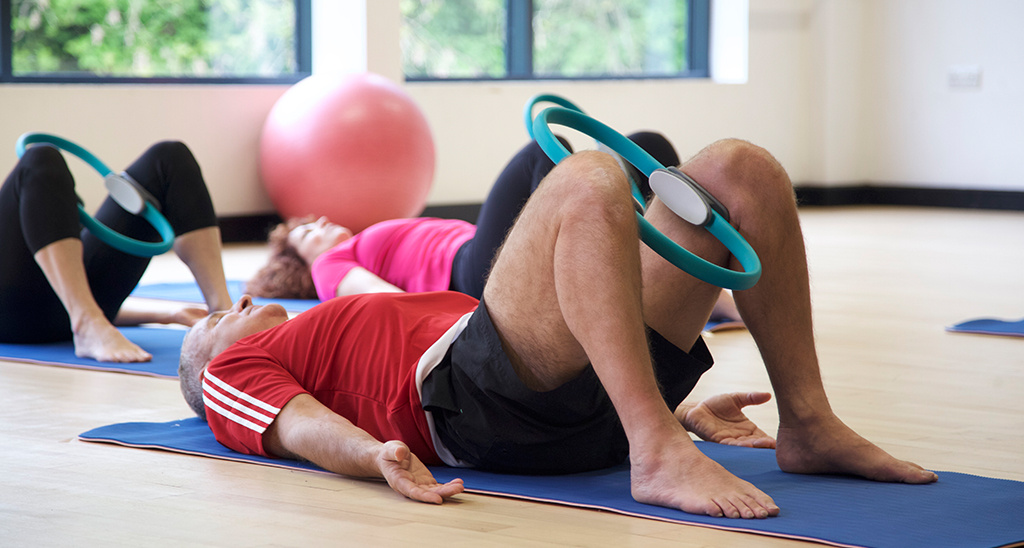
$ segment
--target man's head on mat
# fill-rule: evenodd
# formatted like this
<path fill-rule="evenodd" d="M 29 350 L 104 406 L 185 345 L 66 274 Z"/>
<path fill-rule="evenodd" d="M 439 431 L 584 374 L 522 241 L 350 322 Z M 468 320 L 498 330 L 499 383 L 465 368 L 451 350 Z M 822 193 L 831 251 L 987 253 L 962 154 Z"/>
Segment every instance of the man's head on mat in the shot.
<path fill-rule="evenodd" d="M 179 376 L 182 393 L 190 406 L 205 421 L 205 408 L 202 398 L 200 375 L 212 358 L 242 338 L 265 330 L 287 321 L 289 313 L 279 304 L 261 305 L 254 305 L 250 296 L 244 294 L 229 310 L 216 312 L 197 322 L 186 335 L 183 341 L 179 367 Z"/>
<path fill-rule="evenodd" d="M 267 237 L 270 254 L 268 261 L 247 284 L 246 291 L 255 296 L 273 298 L 316 299 L 317 295 L 311 276 L 310 265 L 319 255 L 351 237 L 352 233 L 349 229 L 330 222 L 324 217 L 317 219 L 312 216 L 307 216 L 300 218 L 292 218 L 276 226 Z"/>

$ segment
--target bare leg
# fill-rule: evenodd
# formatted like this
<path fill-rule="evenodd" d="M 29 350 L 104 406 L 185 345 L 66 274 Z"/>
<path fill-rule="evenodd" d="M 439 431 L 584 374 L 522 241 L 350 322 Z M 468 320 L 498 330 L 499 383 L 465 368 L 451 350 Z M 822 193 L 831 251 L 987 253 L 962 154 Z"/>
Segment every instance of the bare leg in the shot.
<path fill-rule="evenodd" d="M 936 476 L 913 464 L 897 460 L 849 429 L 833 414 L 822 384 L 813 335 L 806 256 L 790 180 L 781 166 L 765 151 L 746 142 L 730 140 L 713 144 L 681 168 L 727 204 L 732 214 L 732 222 L 754 247 L 762 261 L 763 274 L 756 287 L 733 293 L 738 309 L 758 345 L 776 395 L 780 417 L 777 457 L 782 470 L 801 473 L 849 473 L 877 480 L 922 483 L 935 481 Z M 700 295 L 699 306 L 710 308 L 707 296 L 715 293 L 713 288 L 680 273 L 672 274 L 672 266 L 644 248 L 644 280 L 658 280 L 645 286 L 648 322 L 668 339 L 685 344 L 696 336 L 690 321 L 675 320 L 688 303 L 684 300 L 673 301 L 673 295 Z M 686 226 L 657 201 L 649 212 L 649 219 L 667 234 L 708 259 L 724 263 L 726 251 L 701 230 Z M 730 267 L 739 268 L 733 258 Z"/>
<path fill-rule="evenodd" d="M 176 237 L 174 244 L 174 250 L 181 260 L 188 266 L 196 280 L 205 299 L 209 312 L 230 309 L 233 303 L 227 289 L 222 259 L 222 248 L 219 228 L 215 226 L 194 230 Z"/>
<path fill-rule="evenodd" d="M 192 272 L 207 303 L 207 309 L 195 307 L 186 307 L 175 310 L 153 309 L 123 304 L 118 311 L 114 324 L 120 326 L 131 326 L 146 323 L 180 324 L 190 326 L 213 311 L 229 309 L 232 304 L 228 293 L 222 260 L 219 227 L 208 227 L 191 231 L 176 238 L 174 244 L 174 250 Z"/>
<path fill-rule="evenodd" d="M 76 238 L 67 238 L 51 243 L 40 250 L 33 256 L 67 311 L 70 318 L 76 356 L 108 362 L 139 362 L 151 360 L 152 356 L 124 337 L 104 315 L 94 298 L 88 283 L 82 259 L 83 250 L 81 241 Z"/>
<path fill-rule="evenodd" d="M 736 517 L 766 517 L 779 511 L 770 498 L 701 454 L 660 396 L 649 356 L 641 306 L 639 254 L 635 219 L 624 175 L 609 155 L 581 152 L 556 167 L 528 203 L 497 258 L 483 295 L 505 348 L 524 383 L 536 390 L 549 390 L 575 377 L 590 361 L 614 404 L 629 440 L 633 497 L 642 502 L 678 508 L 691 513 Z M 715 297 L 708 291 L 707 311 Z"/>

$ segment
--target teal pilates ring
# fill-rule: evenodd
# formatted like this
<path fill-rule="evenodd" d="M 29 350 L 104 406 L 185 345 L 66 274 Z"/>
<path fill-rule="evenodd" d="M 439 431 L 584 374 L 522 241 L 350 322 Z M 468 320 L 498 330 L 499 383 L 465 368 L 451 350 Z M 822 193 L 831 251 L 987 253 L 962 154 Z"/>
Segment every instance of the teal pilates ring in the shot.
<path fill-rule="evenodd" d="M 756 253 L 750 245 L 728 221 L 728 210 L 693 179 L 674 167 L 665 167 L 640 147 L 617 131 L 585 114 L 578 106 L 558 96 L 546 94 L 529 99 L 525 108 L 528 132 L 555 164 L 571 154 L 551 132 L 550 123 L 574 129 L 593 138 L 606 146 L 649 177 L 652 189 L 669 208 L 686 221 L 705 228 L 722 243 L 738 259 L 743 271 L 731 270 L 705 260 L 686 250 L 660 232 L 644 218 L 642 212 L 637 212 L 640 237 L 645 244 L 678 268 L 709 284 L 733 290 L 749 289 L 757 283 L 761 274 L 761 263 Z M 542 101 L 560 105 L 543 109 L 536 117 L 532 117 L 534 106 Z M 638 188 L 633 184 L 633 197 L 641 196 Z M 637 200 L 643 208 L 642 197 Z"/>
<path fill-rule="evenodd" d="M 111 229 L 88 214 L 81 203 L 78 207 L 80 222 L 102 241 L 123 252 L 140 257 L 150 257 L 164 253 L 172 248 L 175 235 L 171 225 L 155 206 L 156 200 L 126 173 L 115 173 L 98 158 L 80 146 L 59 136 L 43 133 L 28 132 L 20 136 L 16 143 L 16 152 L 19 159 L 23 156 L 28 146 L 36 144 L 48 144 L 74 155 L 92 167 L 102 176 L 112 199 L 129 212 L 141 216 L 155 228 L 161 237 L 161 242 L 148 242 L 130 238 Z"/>
<path fill-rule="evenodd" d="M 537 104 L 542 103 L 552 103 L 561 107 L 581 113 L 586 114 L 583 110 L 571 101 L 563 97 L 552 94 L 540 94 L 531 98 L 526 104 L 524 108 L 524 119 L 527 131 L 531 139 L 535 139 L 534 120 L 533 112 Z M 641 211 L 643 211 L 644 197 L 640 189 L 635 182 L 631 180 L 631 188 L 633 196 Z M 559 143 L 559 145 L 566 154 L 569 152 Z M 556 163 L 558 163 L 549 152 L 548 155 Z M 548 134 L 550 134 L 550 130 L 545 126 Z M 544 149 L 546 153 L 548 149 Z"/>

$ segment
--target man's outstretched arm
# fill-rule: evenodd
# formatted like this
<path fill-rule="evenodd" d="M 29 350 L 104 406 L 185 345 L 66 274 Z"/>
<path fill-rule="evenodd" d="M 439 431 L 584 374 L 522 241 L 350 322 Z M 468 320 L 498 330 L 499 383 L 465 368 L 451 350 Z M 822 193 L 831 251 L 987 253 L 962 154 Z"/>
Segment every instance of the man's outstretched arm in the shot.
<path fill-rule="evenodd" d="M 462 479 L 456 479 L 444 484 L 439 484 L 424 464 L 400 441 L 381 442 L 343 417 L 335 413 L 308 394 L 301 394 L 288 402 L 263 434 L 263 443 L 267 452 L 279 457 L 306 460 L 333 472 L 348 476 L 366 478 L 384 478 L 395 491 L 414 500 L 437 504 L 463 491 Z"/>

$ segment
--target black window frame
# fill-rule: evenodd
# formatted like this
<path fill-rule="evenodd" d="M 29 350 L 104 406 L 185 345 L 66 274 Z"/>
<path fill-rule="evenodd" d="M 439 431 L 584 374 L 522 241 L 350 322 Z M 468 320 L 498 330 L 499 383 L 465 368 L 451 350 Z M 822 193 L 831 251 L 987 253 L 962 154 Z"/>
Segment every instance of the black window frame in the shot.
<path fill-rule="evenodd" d="M 18 76 L 13 74 L 12 12 L 13 8 L 12 0 L 0 0 L 0 84 L 178 84 L 293 84 L 312 74 L 312 15 L 311 0 L 294 0 L 296 20 L 296 45 L 297 69 L 295 73 L 283 76 L 271 77 L 175 77 L 169 76 L 149 77 L 107 76 L 91 74 L 73 74 L 62 73 L 51 76 L 34 75 Z"/>
<path fill-rule="evenodd" d="M 709 45 L 710 39 L 710 0 L 688 0 L 687 70 L 674 74 L 606 75 L 573 76 L 553 75 L 534 75 L 533 70 L 533 30 L 532 26 L 533 0 L 506 0 L 506 42 L 505 55 L 506 75 L 501 77 L 486 76 L 474 77 L 433 77 L 404 75 L 406 82 L 537 81 L 559 80 L 582 81 L 611 80 L 632 80 L 706 78 L 710 77 Z"/>

